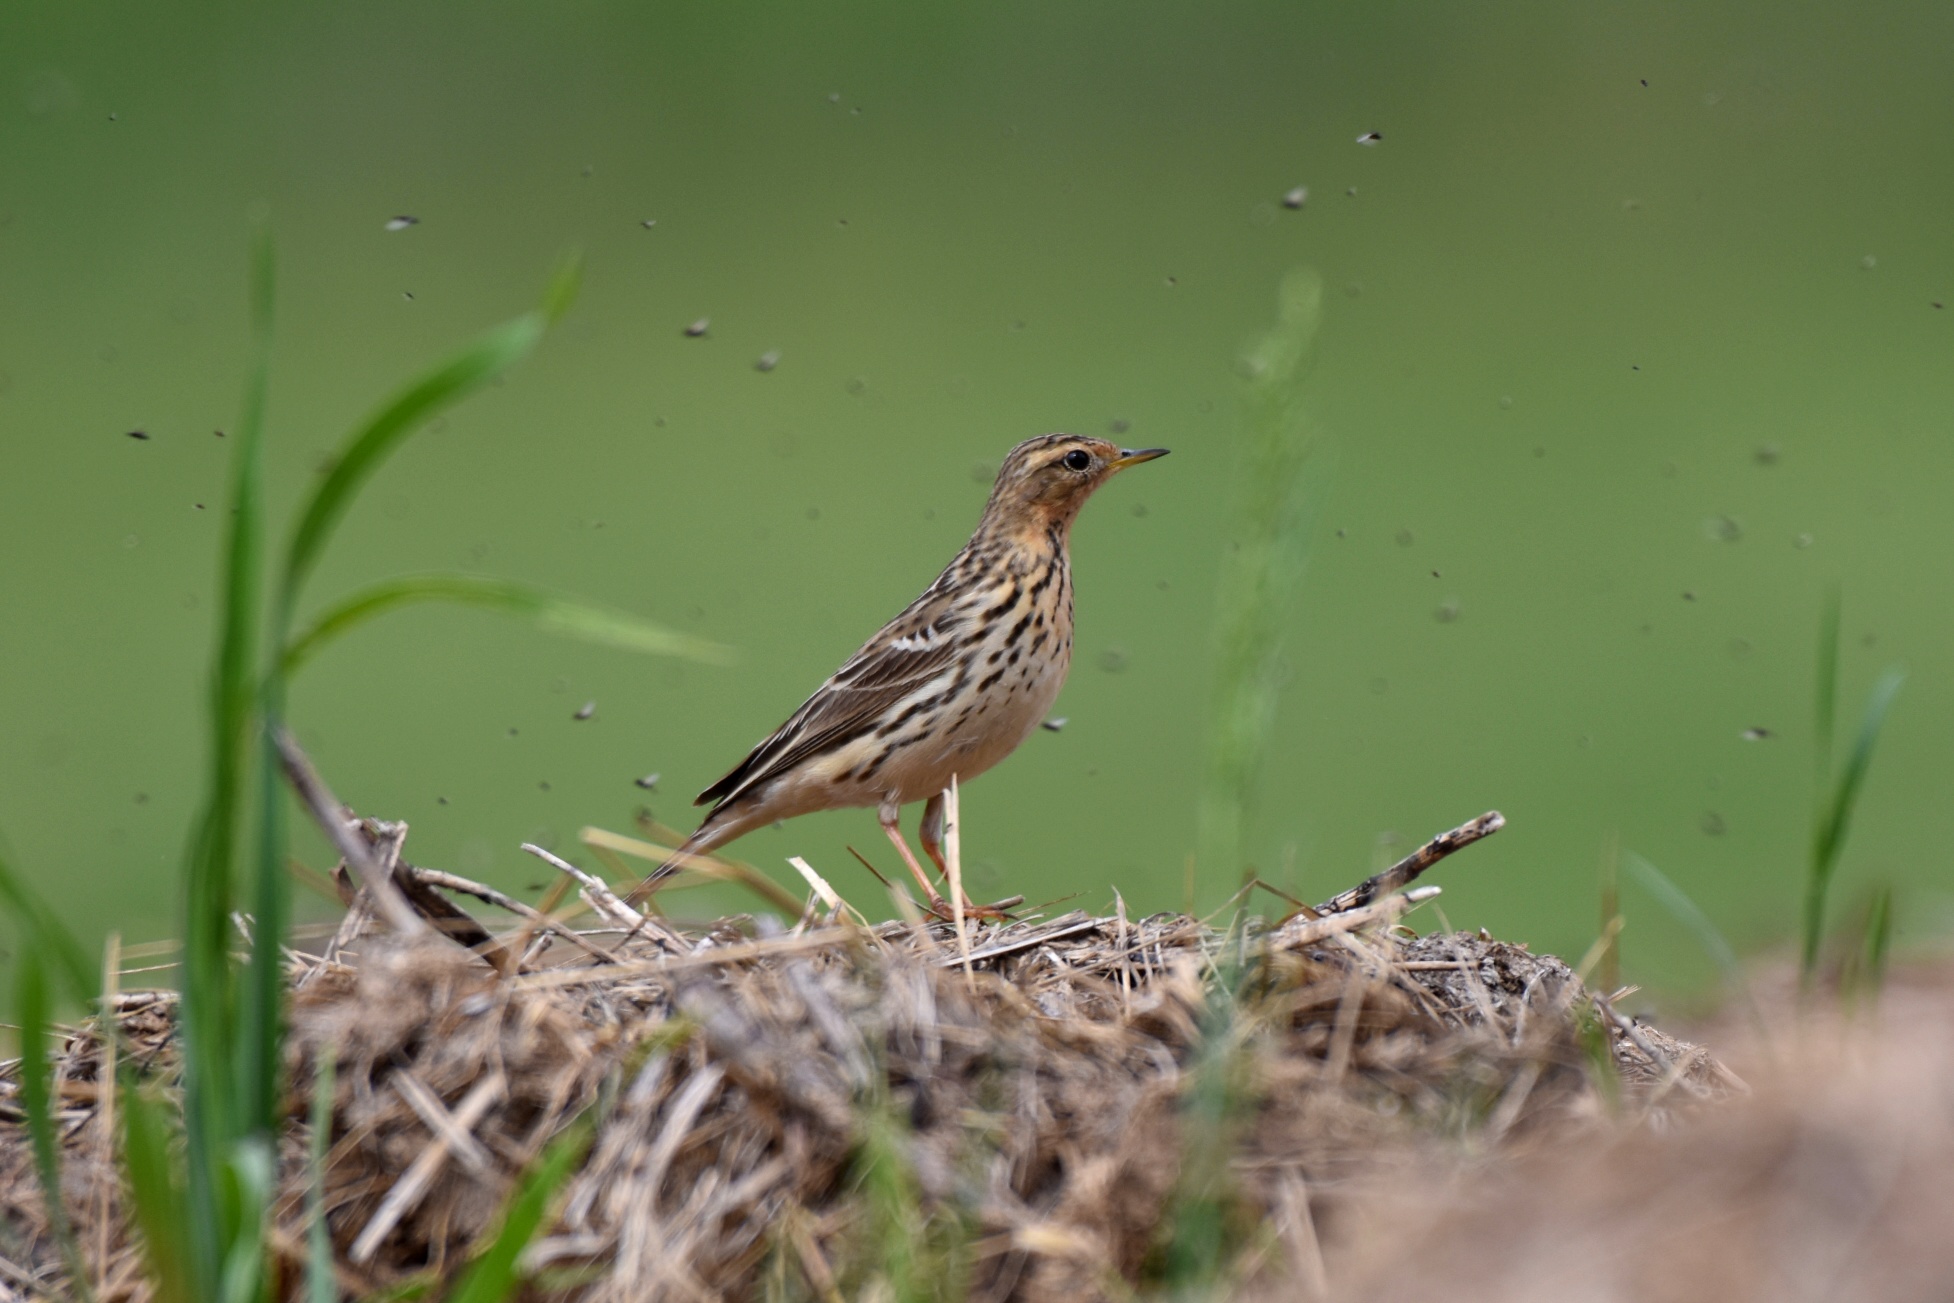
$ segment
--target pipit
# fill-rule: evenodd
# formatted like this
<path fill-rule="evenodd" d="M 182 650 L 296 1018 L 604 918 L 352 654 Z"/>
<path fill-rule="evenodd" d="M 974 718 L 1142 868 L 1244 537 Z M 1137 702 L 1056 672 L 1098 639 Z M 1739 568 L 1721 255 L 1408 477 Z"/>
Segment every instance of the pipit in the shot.
<path fill-rule="evenodd" d="M 935 908 L 944 904 L 899 831 L 901 806 L 925 800 L 920 832 L 922 846 L 941 873 L 947 871 L 942 851 L 945 788 L 980 775 L 1011 753 L 1044 719 L 1068 674 L 1073 641 L 1073 608 L 1068 546 L 1071 526 L 1089 495 L 1121 469 L 1165 455 L 1166 449 L 1129 450 L 1097 438 L 1054 433 L 1021 443 L 1005 458 L 974 535 L 933 583 L 841 666 L 791 717 L 694 801 L 714 807 L 693 834 L 631 894 L 634 901 L 687 862 L 760 826 L 822 809 L 874 807 L 885 832 Z"/>

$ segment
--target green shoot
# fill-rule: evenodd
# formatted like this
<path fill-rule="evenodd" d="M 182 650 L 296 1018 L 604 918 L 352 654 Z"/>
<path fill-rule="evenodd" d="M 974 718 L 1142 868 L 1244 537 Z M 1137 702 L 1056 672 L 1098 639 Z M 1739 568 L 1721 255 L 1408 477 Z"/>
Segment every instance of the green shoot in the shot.
<path fill-rule="evenodd" d="M 125 1171 L 136 1223 L 141 1232 L 148 1268 L 147 1276 L 158 1303 L 197 1303 L 201 1296 L 192 1286 L 192 1263 L 188 1255 L 191 1231 L 184 1189 L 170 1156 L 170 1129 L 165 1105 L 127 1076 L 118 1085 Z"/>
<path fill-rule="evenodd" d="M 1876 1002 L 1883 985 L 1894 927 L 1893 892 L 1892 884 L 1880 884 L 1871 894 L 1865 907 L 1857 941 L 1842 957 L 1839 972 L 1839 986 L 1842 996 L 1849 1001 Z"/>
<path fill-rule="evenodd" d="M 456 574 L 431 574 L 396 578 L 364 588 L 329 607 L 287 643 L 283 671 L 289 677 L 330 641 L 378 615 L 421 602 L 446 602 L 489 609 L 531 620 L 541 630 L 632 651 L 678 656 L 703 661 L 725 661 L 729 655 L 728 648 L 666 628 L 636 616 L 510 581 Z"/>
<path fill-rule="evenodd" d="M 1593 999 L 1582 999 L 1576 1009 L 1576 1035 L 1597 1091 L 1610 1114 L 1618 1114 L 1621 1106 L 1622 1090 L 1619 1070 L 1614 1057 L 1612 1031 L 1604 1014 Z"/>
<path fill-rule="evenodd" d="M 1820 799 L 1816 809 L 1802 919 L 1801 986 L 1808 994 L 1815 979 L 1824 927 L 1827 896 L 1843 850 L 1852 815 L 1887 715 L 1906 677 L 1902 670 L 1888 669 L 1868 697 L 1853 748 L 1835 782 L 1826 782 L 1827 770 L 1821 767 Z M 1819 694 L 1822 708 L 1835 695 L 1830 681 L 1836 677 L 1837 605 L 1827 623 L 1832 651 L 1821 651 Z M 1822 732 L 1822 744 L 1829 745 L 1830 726 Z"/>
<path fill-rule="evenodd" d="M 1161 1278 L 1170 1295 L 1196 1295 L 1219 1285 L 1245 1242 L 1245 1228 L 1238 1214 L 1236 1189 L 1227 1157 L 1235 1151 L 1235 1134 L 1254 1108 L 1241 1077 L 1241 1015 L 1238 992 L 1245 971 L 1223 948 L 1209 991 L 1209 1001 L 1202 1019 L 1202 1037 L 1181 1111 L 1181 1169 L 1162 1225 L 1168 1228 Z"/>
<path fill-rule="evenodd" d="M 1623 861 L 1633 877 L 1694 939 L 1716 966 L 1726 986 L 1741 996 L 1752 1023 L 1768 1043 L 1768 1029 L 1749 985 L 1746 973 L 1733 947 L 1708 916 L 1682 889 L 1648 860 L 1632 852 L 1625 854 Z"/>
<path fill-rule="evenodd" d="M 1301 575 L 1308 539 L 1308 514 L 1304 508 L 1304 473 L 1317 440 L 1302 407 L 1302 384 L 1321 313 L 1322 282 L 1314 272 L 1298 270 L 1284 279 L 1279 293 L 1277 325 L 1257 343 L 1247 359 L 1241 501 L 1234 549 L 1225 555 L 1216 612 L 1217 663 L 1208 748 L 1208 772 L 1199 807 L 1200 860 L 1215 880 L 1232 880 L 1242 869 L 1242 834 L 1249 801 L 1273 725 L 1281 677 L 1281 636 L 1290 598 Z"/>

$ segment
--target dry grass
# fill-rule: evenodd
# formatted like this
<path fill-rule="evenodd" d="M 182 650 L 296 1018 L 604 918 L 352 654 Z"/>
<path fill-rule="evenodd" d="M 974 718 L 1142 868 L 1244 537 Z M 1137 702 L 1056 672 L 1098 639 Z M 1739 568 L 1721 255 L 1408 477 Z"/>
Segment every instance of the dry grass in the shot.
<path fill-rule="evenodd" d="M 442 931 L 403 941 L 373 925 L 362 895 L 323 954 L 292 955 L 287 1107 L 273 1238 L 295 1298 L 306 1235 L 307 1096 L 323 1046 L 338 1062 L 326 1197 L 341 1284 L 358 1296 L 457 1265 L 492 1224 L 517 1175 L 580 1114 L 595 1121 L 595 1140 L 526 1261 L 542 1273 L 532 1296 L 582 1300 L 814 1298 L 1126 1299 L 1160 1286 L 1318 1298 L 1381 1181 L 1434 1161 L 1560 1144 L 1728 1092 L 1733 1079 L 1703 1052 L 1624 1019 L 1610 1027 L 1567 965 L 1476 934 L 1417 936 L 1399 923 L 1406 895 L 1226 929 L 1178 915 L 972 921 L 967 972 L 952 923 L 922 920 L 865 927 L 814 901 L 794 928 L 745 917 L 689 929 L 634 918 L 590 878 L 581 929 L 519 916 L 499 935 L 432 891 L 459 881 L 397 866 L 404 896 Z M 93 1021 L 75 1029 L 56 1065 L 70 1209 L 102 1298 L 146 1298 L 99 1105 L 103 1039 Z M 0 1299 L 41 1296 L 61 1276 L 11 1097 L 0 1096 Z M 174 993 L 130 990 L 117 998 L 124 1052 L 154 1080 L 174 1081 Z M 367 824 L 375 853 L 392 864 L 400 839 Z"/>

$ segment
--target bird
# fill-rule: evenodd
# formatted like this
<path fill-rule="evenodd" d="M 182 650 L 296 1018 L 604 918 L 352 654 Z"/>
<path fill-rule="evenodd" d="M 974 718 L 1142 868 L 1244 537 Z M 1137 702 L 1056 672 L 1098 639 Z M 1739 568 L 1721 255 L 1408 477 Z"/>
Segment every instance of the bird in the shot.
<path fill-rule="evenodd" d="M 1055 432 L 1021 442 L 1004 458 L 974 534 L 932 584 L 848 659 L 785 721 L 693 802 L 712 807 L 696 830 L 628 896 L 635 903 L 695 856 L 704 855 L 759 826 L 821 810 L 869 807 L 938 914 L 945 905 L 899 831 L 902 806 L 924 801 L 919 840 L 940 874 L 948 871 L 942 852 L 945 789 L 983 773 L 1008 756 L 1045 718 L 1068 673 L 1073 647 L 1073 596 L 1069 549 L 1071 526 L 1092 493 L 1121 470 L 1167 455 L 1166 448 L 1129 449 L 1096 437 Z"/>

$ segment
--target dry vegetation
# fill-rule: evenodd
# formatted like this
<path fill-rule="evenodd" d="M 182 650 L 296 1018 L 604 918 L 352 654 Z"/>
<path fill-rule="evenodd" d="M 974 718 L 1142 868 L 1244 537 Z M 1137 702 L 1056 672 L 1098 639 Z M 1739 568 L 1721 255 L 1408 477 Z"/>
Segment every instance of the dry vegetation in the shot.
<path fill-rule="evenodd" d="M 1702 1289 L 1726 1258 L 1756 1276 L 1775 1244 L 1797 1249 L 1779 1267 L 1820 1262 L 1837 1282 L 1877 1236 L 1886 1200 L 1949 1196 L 1911 1155 L 1950 1152 L 1948 1047 L 1906 1061 L 1916 1105 L 1851 1122 L 1893 1072 L 1880 1062 L 1802 1092 L 1771 1087 L 1739 1105 L 1714 1103 L 1749 1090 L 1705 1052 L 1617 1014 L 1561 962 L 1478 934 L 1416 935 L 1398 920 L 1418 896 L 1365 889 L 1275 922 L 1064 916 L 954 924 L 920 919 L 866 927 L 816 900 L 793 928 L 743 917 L 692 930 L 637 916 L 588 876 L 581 930 L 527 916 L 498 936 L 431 889 L 473 885 L 399 864 L 400 836 L 369 822 L 367 839 L 432 930 L 409 940 L 375 924 L 362 891 L 330 946 L 290 958 L 289 1102 L 273 1236 L 296 1298 L 307 1236 L 308 1094 L 327 1046 L 337 1066 L 325 1204 L 342 1285 L 355 1298 L 458 1265 L 552 1138 L 587 1124 L 590 1147 L 528 1251 L 533 1297 L 593 1300 L 748 1298 L 1124 1299 L 1159 1289 L 1216 1296 L 1328 1298 L 1500 1297 L 1744 1297 Z M 146 1296 L 102 1108 L 103 1037 L 93 1021 L 74 1030 L 56 1067 L 69 1208 L 99 1297 Z M 52 1294 L 62 1276 L 11 1099 L 0 1096 L 0 1299 Z M 176 1048 L 173 992 L 119 994 L 120 1050 L 168 1082 Z M 1661 1270 L 1630 1248 L 1678 1243 Z"/>

